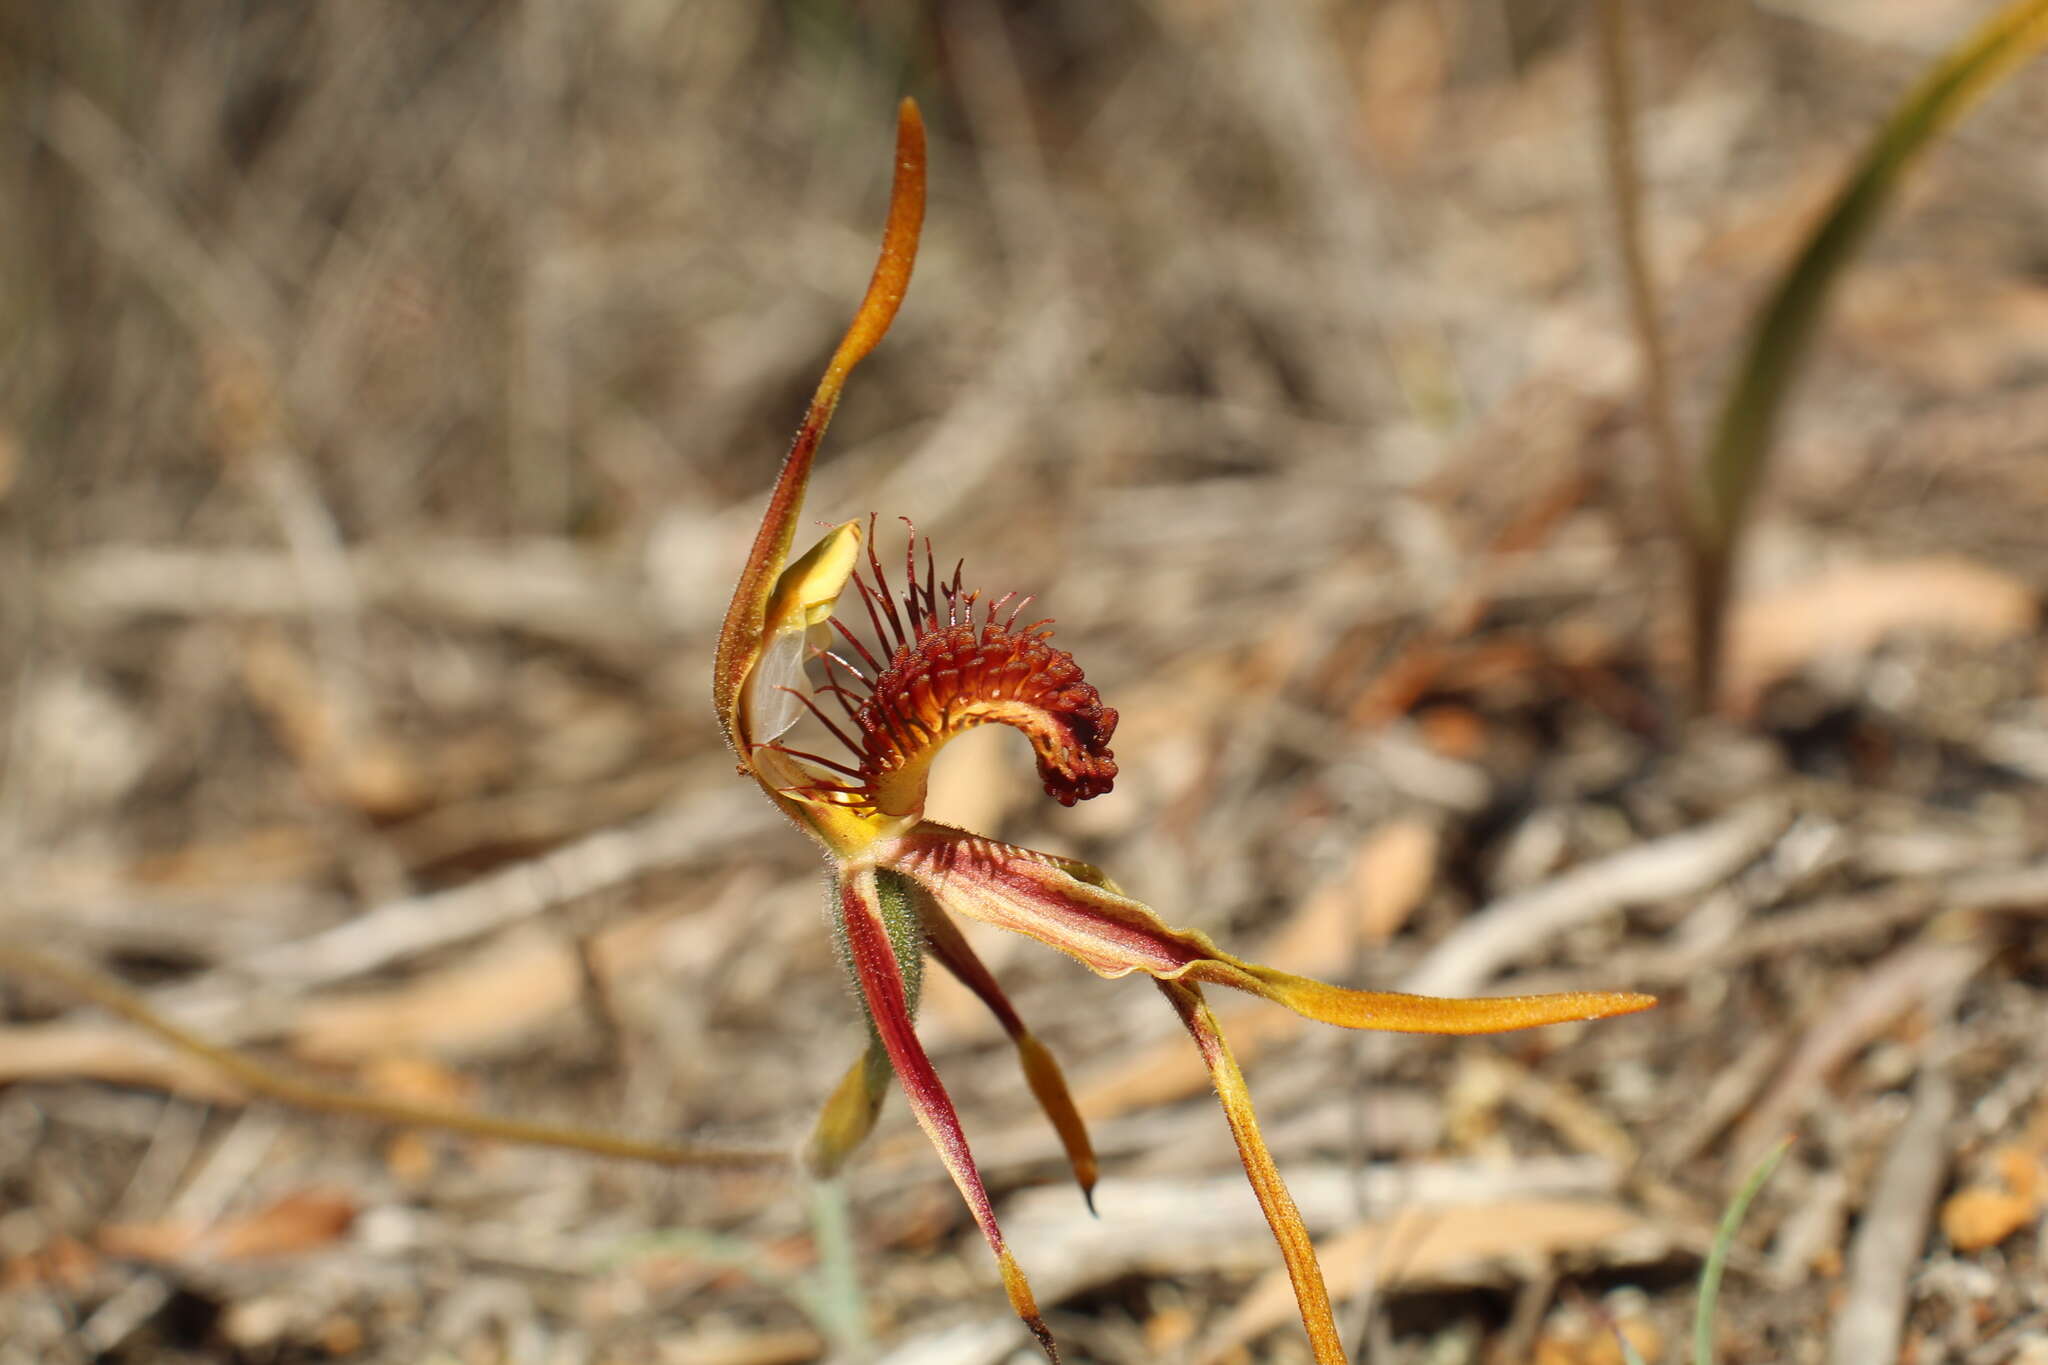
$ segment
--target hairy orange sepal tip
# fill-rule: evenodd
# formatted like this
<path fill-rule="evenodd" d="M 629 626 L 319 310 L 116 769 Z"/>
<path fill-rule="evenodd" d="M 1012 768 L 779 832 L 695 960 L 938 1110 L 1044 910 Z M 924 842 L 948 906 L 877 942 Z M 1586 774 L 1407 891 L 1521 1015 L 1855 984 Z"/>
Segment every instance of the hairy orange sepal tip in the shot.
<path fill-rule="evenodd" d="M 820 387 L 836 391 L 847 373 L 877 345 L 892 323 L 908 287 L 920 237 L 926 202 L 926 135 L 919 108 L 913 99 L 905 97 L 898 107 L 898 137 L 890 206 L 879 259 L 856 317 L 830 362 Z"/>

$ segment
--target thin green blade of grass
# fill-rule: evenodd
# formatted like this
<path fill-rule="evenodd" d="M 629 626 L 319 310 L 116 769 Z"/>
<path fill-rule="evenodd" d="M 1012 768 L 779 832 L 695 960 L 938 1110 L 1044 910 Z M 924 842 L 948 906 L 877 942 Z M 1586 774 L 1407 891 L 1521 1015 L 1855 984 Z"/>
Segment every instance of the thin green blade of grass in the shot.
<path fill-rule="evenodd" d="M 1794 1138 L 1789 1136 L 1780 1141 L 1754 1165 L 1724 1212 L 1700 1278 L 1694 1326 L 1693 1365 L 1713 1365 L 1713 1328 L 1719 1290 L 1733 1241 L 1752 1203 L 1792 1146 Z"/>
<path fill-rule="evenodd" d="M 1834 282 L 1859 249 L 1915 157 L 1989 91 L 2048 43 L 2048 0 L 2014 0 L 1947 54 L 1900 103 L 1865 151 L 1858 165 L 1758 316 L 1719 415 L 1703 468 L 1692 513 L 1694 665 L 1701 700 L 1710 707 L 1716 697 L 1734 553 L 1767 463 L 1784 400 L 1809 349 Z"/>

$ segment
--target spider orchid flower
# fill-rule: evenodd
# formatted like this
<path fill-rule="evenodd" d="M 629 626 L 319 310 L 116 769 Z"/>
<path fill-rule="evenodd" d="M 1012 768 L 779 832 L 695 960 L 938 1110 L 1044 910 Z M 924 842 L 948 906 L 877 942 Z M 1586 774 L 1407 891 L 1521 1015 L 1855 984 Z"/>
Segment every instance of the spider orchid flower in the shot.
<path fill-rule="evenodd" d="M 1602 992 L 1455 1001 L 1341 988 L 1232 957 L 1200 932 L 1174 928 L 1090 866 L 924 819 L 927 778 L 935 754 L 951 738 L 982 723 L 1009 724 L 1029 738 L 1047 794 L 1065 805 L 1109 791 L 1117 771 L 1110 745 L 1118 719 L 1041 620 L 1020 624 L 1025 602 L 963 590 L 959 569 L 942 577 L 913 532 L 900 587 L 892 585 L 860 521 L 843 522 L 800 558 L 789 558 L 813 456 L 849 373 L 888 329 L 908 284 L 924 207 L 925 133 L 914 102 L 900 106 L 894 183 L 880 259 L 854 322 L 830 362 L 780 473 L 720 634 L 713 681 L 717 713 L 743 773 L 822 846 L 836 868 L 833 913 L 842 958 L 866 1013 L 870 1043 L 828 1100 L 806 1151 L 814 1172 L 835 1172 L 870 1129 L 892 1072 L 994 1252 L 1012 1307 L 1054 1362 L 1059 1353 L 1003 1236 L 958 1116 L 913 1027 L 925 957 L 956 975 L 992 1010 L 1016 1048 L 1027 1082 L 1053 1124 L 1090 1206 L 1097 1162 L 1056 1060 L 1022 1022 L 955 922 L 958 916 L 1033 937 L 1108 979 L 1143 973 L 1165 993 L 1207 1062 L 1249 1178 L 1280 1246 L 1318 1362 L 1340 1365 L 1344 1358 L 1309 1236 L 1260 1136 L 1246 1085 L 1202 993 L 1210 985 L 1250 992 L 1313 1019 L 1349 1028 L 1468 1035 L 1631 1013 L 1654 1003 L 1644 995 Z M 807 716 L 836 757 L 784 741 Z M 860 621 L 841 609 L 850 582 Z"/>

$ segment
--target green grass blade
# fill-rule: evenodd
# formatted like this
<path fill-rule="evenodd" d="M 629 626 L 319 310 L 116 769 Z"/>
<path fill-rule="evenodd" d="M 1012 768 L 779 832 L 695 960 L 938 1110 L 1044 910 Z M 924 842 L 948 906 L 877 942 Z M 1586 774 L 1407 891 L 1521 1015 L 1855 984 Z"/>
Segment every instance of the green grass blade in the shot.
<path fill-rule="evenodd" d="M 2014 0 L 1950 52 L 1913 89 L 1878 132 L 1827 213 L 1756 319 L 1742 360 L 1726 396 L 1706 457 L 1692 513 L 1694 665 L 1702 703 L 1712 706 L 1718 681 L 1723 627 L 1734 553 L 1767 462 L 1781 409 L 1816 330 L 1833 283 L 1863 243 L 1912 160 L 1977 101 L 2048 42 L 2048 0 Z"/>
<path fill-rule="evenodd" d="M 1713 1365 L 1713 1326 L 1720 1285 L 1733 1240 L 1753 1201 L 1792 1146 L 1794 1139 L 1789 1135 L 1776 1144 L 1751 1170 L 1725 1210 L 1701 1275 L 1694 1327 L 1693 1365 Z"/>

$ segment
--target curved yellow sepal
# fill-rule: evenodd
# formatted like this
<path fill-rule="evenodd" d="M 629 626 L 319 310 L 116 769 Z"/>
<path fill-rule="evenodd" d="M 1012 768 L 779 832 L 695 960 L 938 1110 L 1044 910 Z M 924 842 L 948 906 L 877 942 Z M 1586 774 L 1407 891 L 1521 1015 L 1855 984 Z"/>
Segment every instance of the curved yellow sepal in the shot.
<path fill-rule="evenodd" d="M 1568 992 L 1529 996 L 1482 998 L 1438 998 L 1391 992 L 1347 989 L 1218 954 L 1218 960 L 1193 964 L 1186 977 L 1241 989 L 1267 998 L 1311 1019 L 1341 1027 L 1405 1033 L 1464 1035 L 1497 1033 L 1566 1022 L 1592 1020 L 1639 1012 L 1657 1004 L 1655 997 L 1633 992 Z"/>

